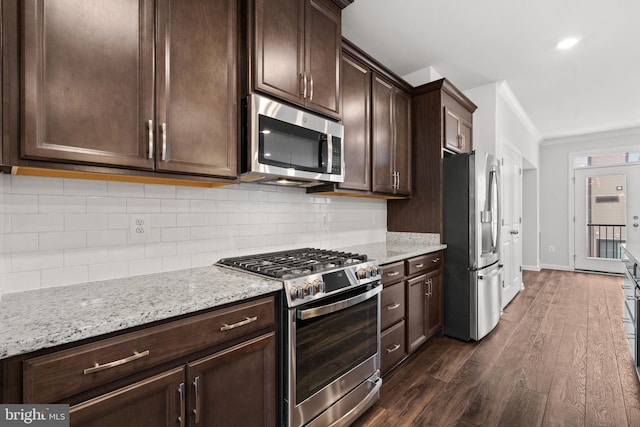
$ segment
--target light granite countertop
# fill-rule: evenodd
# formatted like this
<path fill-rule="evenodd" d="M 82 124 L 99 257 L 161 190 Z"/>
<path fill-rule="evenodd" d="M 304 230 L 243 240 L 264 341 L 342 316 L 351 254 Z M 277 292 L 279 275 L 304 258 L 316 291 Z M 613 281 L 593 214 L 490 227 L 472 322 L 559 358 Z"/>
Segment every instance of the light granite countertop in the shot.
<path fill-rule="evenodd" d="M 223 305 L 282 290 L 282 282 L 231 270 L 221 267 L 211 266 L 184 270 L 86 283 L 3 295 L 0 301 L 0 359 L 73 342 Z M 444 249 L 446 245 L 439 244 L 439 235 L 416 233 L 387 233 L 387 241 L 337 249 L 341 250 L 367 254 L 368 258 L 384 264 Z"/>
<path fill-rule="evenodd" d="M 382 242 L 340 248 L 340 250 L 367 254 L 369 260 L 376 260 L 381 264 L 385 264 L 413 257 L 446 249 L 447 245 L 439 243 L 439 236 L 436 234 L 388 232 L 386 241 Z"/>
<path fill-rule="evenodd" d="M 213 266 L 138 276 L 9 294 L 4 295 L 0 302 L 0 359 L 72 342 L 222 305 L 282 290 L 281 282 Z"/>

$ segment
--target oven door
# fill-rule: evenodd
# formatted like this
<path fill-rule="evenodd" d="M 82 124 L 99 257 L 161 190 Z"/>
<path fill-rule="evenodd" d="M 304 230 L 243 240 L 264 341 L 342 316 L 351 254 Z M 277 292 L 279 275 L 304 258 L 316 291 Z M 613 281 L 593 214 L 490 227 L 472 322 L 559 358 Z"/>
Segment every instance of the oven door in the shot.
<path fill-rule="evenodd" d="M 289 426 L 303 426 L 320 415 L 332 423 L 346 416 L 352 418 L 370 406 L 379 394 L 379 344 L 380 294 L 382 287 L 381 282 L 375 282 L 352 291 L 348 291 L 335 296 L 289 310 L 289 387 L 287 399 L 289 408 Z M 353 395 L 363 396 L 353 403 Z M 357 392 L 356 388 L 364 389 Z"/>

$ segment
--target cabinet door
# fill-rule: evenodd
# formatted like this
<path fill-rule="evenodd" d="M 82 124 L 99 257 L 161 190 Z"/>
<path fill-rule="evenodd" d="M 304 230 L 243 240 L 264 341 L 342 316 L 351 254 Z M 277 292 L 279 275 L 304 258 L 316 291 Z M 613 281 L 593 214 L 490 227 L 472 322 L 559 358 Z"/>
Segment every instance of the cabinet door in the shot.
<path fill-rule="evenodd" d="M 279 0 L 276 5 L 270 0 L 255 0 L 255 19 L 253 79 L 255 88 L 283 99 L 303 105 L 304 101 L 302 87 L 304 72 L 304 12 L 305 4 L 303 0 Z"/>
<path fill-rule="evenodd" d="M 407 341 L 408 351 L 411 352 L 418 348 L 427 338 L 427 331 L 426 327 L 427 319 L 427 283 L 427 275 L 422 275 L 406 281 L 406 300 L 407 314 L 405 319 L 407 327 Z"/>
<path fill-rule="evenodd" d="M 457 152 L 461 152 L 461 138 L 459 128 L 460 130 L 460 119 L 458 115 L 447 107 L 443 107 L 444 109 L 444 146 L 449 149 Z"/>
<path fill-rule="evenodd" d="M 235 177 L 237 173 L 237 131 L 238 127 L 237 98 L 237 2 L 233 0 L 195 0 L 186 2 L 181 0 L 159 0 L 158 6 L 157 89 L 158 96 L 157 133 L 157 170 Z"/>
<path fill-rule="evenodd" d="M 460 152 L 465 152 L 465 153 L 473 151 L 472 130 L 472 124 L 462 118 L 460 121 Z"/>
<path fill-rule="evenodd" d="M 74 406 L 70 408 L 70 425 L 74 427 L 146 426 L 155 427 L 174 427 L 180 425 L 178 417 L 184 416 L 184 395 L 180 391 L 182 383 L 184 388 L 185 369 L 181 367 L 161 374 Z"/>
<path fill-rule="evenodd" d="M 342 112 L 344 131 L 344 158 L 346 166 L 344 182 L 339 184 L 338 188 L 371 191 L 371 155 L 370 112 L 371 70 L 348 55 L 344 54 L 342 60 L 342 81 L 343 105 Z"/>
<path fill-rule="evenodd" d="M 192 426 L 214 427 L 219 426 L 276 426 L 276 341 L 273 332 L 230 348 L 189 364 L 188 369 L 188 377 L 190 388 L 189 398 L 190 402 L 189 408 L 193 408 L 190 414 Z"/>
<path fill-rule="evenodd" d="M 439 269 L 427 274 L 428 290 L 429 295 L 427 301 L 428 301 L 427 318 L 427 337 L 430 337 L 437 333 L 442 327 L 443 323 L 443 269 Z"/>
<path fill-rule="evenodd" d="M 306 54 L 306 66 L 308 83 L 306 103 L 308 107 L 320 112 L 340 118 L 340 73 L 341 41 L 341 9 L 331 1 L 313 0 L 306 0 L 305 40 Z"/>
<path fill-rule="evenodd" d="M 393 140 L 394 136 L 392 124 L 394 89 L 393 85 L 374 74 L 372 82 L 372 141 L 373 163 L 372 170 L 373 176 L 372 189 L 375 192 L 388 193 L 393 193 L 394 168 L 393 165 Z"/>
<path fill-rule="evenodd" d="M 394 138 L 394 169 L 397 175 L 397 182 L 398 186 L 395 190 L 395 194 L 402 195 L 410 195 L 411 191 L 411 142 L 410 95 L 398 89 L 395 89 L 394 98 L 394 118 L 393 122 Z"/>
<path fill-rule="evenodd" d="M 24 0 L 23 100 L 23 126 L 21 142 L 21 155 L 28 158 L 47 159 L 153 169 L 153 161 L 149 157 L 152 127 L 148 122 L 153 120 L 153 79 L 154 15 L 153 0 L 125 0 L 114 2 L 95 0 Z"/>

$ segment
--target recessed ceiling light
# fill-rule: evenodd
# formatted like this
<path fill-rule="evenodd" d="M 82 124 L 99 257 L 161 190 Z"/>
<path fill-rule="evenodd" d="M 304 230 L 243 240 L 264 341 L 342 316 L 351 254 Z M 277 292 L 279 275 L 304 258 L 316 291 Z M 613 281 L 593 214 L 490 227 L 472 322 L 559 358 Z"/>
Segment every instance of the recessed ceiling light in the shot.
<path fill-rule="evenodd" d="M 564 39 L 557 44 L 557 48 L 560 49 L 568 49 L 574 46 L 580 41 L 580 37 L 569 37 Z"/>

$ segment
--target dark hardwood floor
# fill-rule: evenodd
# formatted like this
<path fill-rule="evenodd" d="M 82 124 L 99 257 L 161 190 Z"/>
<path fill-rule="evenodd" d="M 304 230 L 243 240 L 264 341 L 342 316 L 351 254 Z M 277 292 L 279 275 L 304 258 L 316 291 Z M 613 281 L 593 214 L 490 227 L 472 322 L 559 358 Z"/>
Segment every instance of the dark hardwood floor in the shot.
<path fill-rule="evenodd" d="M 458 426 L 640 426 L 640 386 L 633 367 L 627 339 L 622 324 L 622 277 L 544 270 L 540 272 L 524 272 L 525 289 L 507 306 L 497 328 L 478 343 L 466 343 L 446 337 L 432 339 L 401 366 L 384 377 L 380 401 L 359 419 L 354 425 L 358 427 L 383 426 L 424 426 L 435 425 Z"/>

